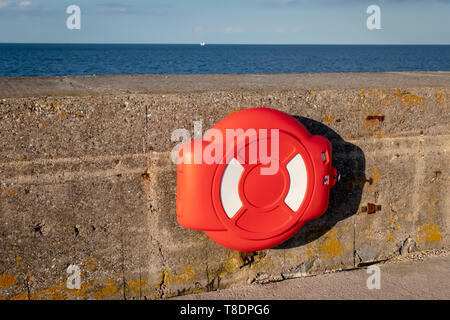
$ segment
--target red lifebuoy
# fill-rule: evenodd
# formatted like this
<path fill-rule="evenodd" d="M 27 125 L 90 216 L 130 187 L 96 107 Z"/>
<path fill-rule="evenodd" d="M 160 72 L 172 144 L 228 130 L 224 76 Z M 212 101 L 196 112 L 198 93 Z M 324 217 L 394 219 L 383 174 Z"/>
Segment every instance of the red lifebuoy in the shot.
<path fill-rule="evenodd" d="M 322 215 L 328 207 L 330 188 L 336 184 L 337 174 L 331 162 L 332 150 L 330 142 L 324 137 L 310 134 L 302 124 L 292 117 L 277 110 L 265 108 L 252 108 L 237 112 L 223 119 L 212 128 L 215 134 L 210 137 L 191 141 L 181 147 L 179 154 L 177 181 L 177 218 L 180 225 L 189 229 L 202 230 L 213 240 L 221 245 L 234 250 L 245 251 L 256 251 L 273 247 L 285 241 L 295 233 L 308 221 Z M 222 148 L 223 152 L 217 152 L 213 156 L 216 161 L 198 161 L 198 157 L 195 153 L 195 146 L 205 153 Z M 231 142 L 216 138 L 220 134 L 224 137 L 232 137 Z M 258 149 L 255 157 L 255 152 L 249 152 Z"/>

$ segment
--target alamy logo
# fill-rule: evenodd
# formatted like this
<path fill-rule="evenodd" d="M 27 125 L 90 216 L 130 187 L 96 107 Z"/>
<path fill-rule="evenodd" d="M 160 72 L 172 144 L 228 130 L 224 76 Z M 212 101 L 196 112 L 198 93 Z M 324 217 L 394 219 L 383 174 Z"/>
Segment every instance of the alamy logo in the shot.
<path fill-rule="evenodd" d="M 370 15 L 367 19 L 366 25 L 369 30 L 377 30 L 381 29 L 381 10 L 379 6 L 377 5 L 370 5 L 367 9 L 366 13 Z"/>
<path fill-rule="evenodd" d="M 260 167 L 261 175 L 275 175 L 279 169 L 279 129 L 256 129 L 250 128 L 245 130 L 241 128 L 225 129 L 225 135 L 219 130 L 213 128 L 209 130 L 202 137 L 202 121 L 194 121 L 194 141 L 193 149 L 188 142 L 192 140 L 190 133 L 187 129 L 177 129 L 173 131 L 171 138 L 173 142 L 180 141 L 172 151 L 172 160 L 174 164 L 220 164 L 225 163 L 229 164 L 231 161 L 236 160 L 241 164 L 247 163 L 252 164 L 260 163 L 268 167 Z M 183 154 L 191 154 L 194 158 L 179 156 L 181 149 Z M 245 149 L 244 153 L 238 152 Z M 207 146 L 203 144 L 210 142 Z"/>
<path fill-rule="evenodd" d="M 69 266 L 66 271 L 69 275 L 67 279 L 67 288 L 70 289 L 74 289 L 79 290 L 81 287 L 81 271 L 78 265 L 69 265 Z"/>
<path fill-rule="evenodd" d="M 369 275 L 370 273 L 372 275 L 368 277 L 366 284 L 368 289 L 370 290 L 377 289 L 381 289 L 381 271 L 379 267 L 377 266 L 369 266 L 366 271 Z"/>
<path fill-rule="evenodd" d="M 67 7 L 66 13 L 71 15 L 67 18 L 66 25 L 69 30 L 75 30 L 73 29 L 80 30 L 81 28 L 81 10 L 79 6 L 75 5 L 69 5 L 71 6 Z"/>

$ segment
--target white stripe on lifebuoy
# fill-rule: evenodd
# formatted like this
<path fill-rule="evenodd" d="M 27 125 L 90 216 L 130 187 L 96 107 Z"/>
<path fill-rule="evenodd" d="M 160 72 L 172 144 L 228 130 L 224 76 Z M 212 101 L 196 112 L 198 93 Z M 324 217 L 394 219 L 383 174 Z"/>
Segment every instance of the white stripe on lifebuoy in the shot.
<path fill-rule="evenodd" d="M 222 205 L 226 214 L 231 220 L 242 206 L 242 202 L 239 196 L 238 188 L 240 179 L 243 172 L 244 168 L 234 157 L 228 164 L 224 172 L 221 183 L 220 190 L 220 194 Z"/>
<path fill-rule="evenodd" d="M 298 210 L 305 196 L 307 187 L 307 173 L 305 164 L 303 159 L 299 153 L 287 164 L 287 170 L 289 174 L 290 180 L 290 184 L 288 193 L 284 201 L 285 201 L 286 205 L 290 207 L 294 212 Z"/>

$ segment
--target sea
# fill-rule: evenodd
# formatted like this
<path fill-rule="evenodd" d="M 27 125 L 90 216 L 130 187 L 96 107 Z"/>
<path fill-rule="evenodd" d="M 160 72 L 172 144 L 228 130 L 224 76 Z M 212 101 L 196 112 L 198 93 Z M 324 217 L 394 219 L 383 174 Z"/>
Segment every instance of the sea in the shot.
<path fill-rule="evenodd" d="M 19 77 L 42 76 L 150 74 L 270 74 L 293 73 L 380 72 L 417 71 L 450 71 L 450 45 L 233 45 L 167 44 L 9 44 L 0 44 L 0 77 Z"/>

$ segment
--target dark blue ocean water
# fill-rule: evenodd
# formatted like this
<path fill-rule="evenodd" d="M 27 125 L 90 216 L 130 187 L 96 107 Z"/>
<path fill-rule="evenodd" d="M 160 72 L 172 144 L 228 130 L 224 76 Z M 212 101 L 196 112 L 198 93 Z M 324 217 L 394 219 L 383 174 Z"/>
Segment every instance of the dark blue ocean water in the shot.
<path fill-rule="evenodd" d="M 34 76 L 130 74 L 183 74 L 266 73 L 313 73 L 336 72 L 372 72 L 395 71 L 450 71 L 450 46 L 396 46 L 382 45 L 378 46 L 314 45 L 207 45 L 203 47 L 199 45 L 103 45 L 81 44 L 0 44 L 0 76 Z"/>

